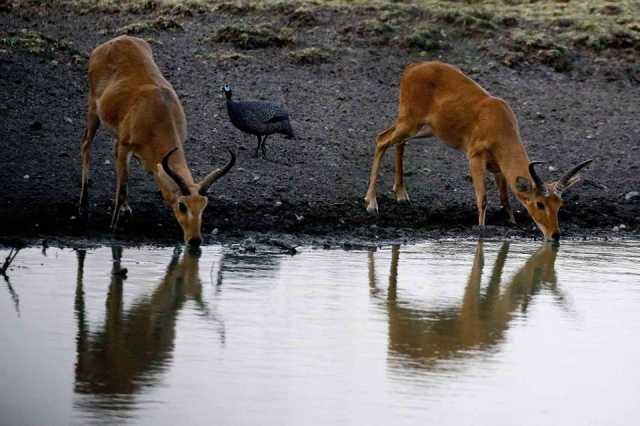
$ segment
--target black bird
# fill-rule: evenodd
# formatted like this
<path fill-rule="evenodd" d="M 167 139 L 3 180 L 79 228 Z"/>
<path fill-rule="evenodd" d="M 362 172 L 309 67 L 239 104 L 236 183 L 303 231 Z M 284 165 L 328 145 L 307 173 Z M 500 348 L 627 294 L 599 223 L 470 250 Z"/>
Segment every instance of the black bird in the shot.
<path fill-rule="evenodd" d="M 235 127 L 246 133 L 254 135 L 258 138 L 258 144 L 256 150 L 255 156 L 258 156 L 261 149 L 263 159 L 266 158 L 266 147 L 265 143 L 268 135 L 276 133 L 284 134 L 288 139 L 294 136 L 289 120 L 289 115 L 286 109 L 280 105 L 271 102 L 261 101 L 236 101 L 232 100 L 232 91 L 230 85 L 226 84 L 222 87 L 226 97 L 226 104 L 227 110 L 230 120 Z"/>

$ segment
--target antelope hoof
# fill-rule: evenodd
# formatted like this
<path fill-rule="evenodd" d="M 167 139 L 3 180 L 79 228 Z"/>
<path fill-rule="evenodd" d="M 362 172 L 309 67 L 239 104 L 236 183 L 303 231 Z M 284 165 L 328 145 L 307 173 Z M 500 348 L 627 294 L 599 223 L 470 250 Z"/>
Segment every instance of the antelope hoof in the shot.
<path fill-rule="evenodd" d="M 378 204 L 376 198 L 371 198 L 373 199 L 364 199 L 367 203 L 367 205 L 366 209 L 368 213 L 377 215 L 379 212 L 378 208 Z"/>
<path fill-rule="evenodd" d="M 120 210 L 120 214 L 125 214 L 129 216 L 132 216 L 132 210 L 126 201 L 121 205 Z"/>
<path fill-rule="evenodd" d="M 78 218 L 81 220 L 86 221 L 88 218 L 88 210 L 87 206 L 80 205 L 78 209 Z"/>
<path fill-rule="evenodd" d="M 399 188 L 395 191 L 396 199 L 398 203 L 410 203 L 411 201 L 408 193 L 404 187 L 400 187 L 402 188 Z"/>

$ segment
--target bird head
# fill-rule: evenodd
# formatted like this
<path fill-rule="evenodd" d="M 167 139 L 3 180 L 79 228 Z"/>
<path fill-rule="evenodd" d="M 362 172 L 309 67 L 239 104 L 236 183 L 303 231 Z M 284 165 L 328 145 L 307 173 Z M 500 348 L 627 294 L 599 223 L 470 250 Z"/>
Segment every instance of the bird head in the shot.
<path fill-rule="evenodd" d="M 229 84 L 224 84 L 224 87 L 223 85 L 222 89 L 225 95 L 228 99 L 230 99 L 232 95 L 232 92 L 231 88 Z"/>

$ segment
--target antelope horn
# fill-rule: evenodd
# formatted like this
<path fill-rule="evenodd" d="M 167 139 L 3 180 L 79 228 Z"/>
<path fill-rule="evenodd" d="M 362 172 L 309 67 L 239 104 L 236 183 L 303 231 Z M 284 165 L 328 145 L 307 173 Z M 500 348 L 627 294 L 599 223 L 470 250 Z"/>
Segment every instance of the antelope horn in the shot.
<path fill-rule="evenodd" d="M 570 186 L 571 180 L 580 170 L 590 164 L 594 160 L 590 159 L 579 164 L 573 168 L 562 177 L 556 184 L 556 188 L 558 192 L 562 192 L 566 187 Z"/>
<path fill-rule="evenodd" d="M 534 181 L 537 190 L 541 192 L 546 194 L 547 193 L 547 189 L 545 184 L 543 180 L 539 177 L 535 170 L 535 165 L 542 164 L 544 164 L 544 162 L 538 161 L 534 161 L 529 163 L 528 169 L 531 176 Z"/>
<path fill-rule="evenodd" d="M 165 173 L 175 182 L 179 189 L 182 195 L 187 196 L 191 194 L 190 190 L 182 178 L 182 177 L 177 174 L 169 168 L 168 162 L 169 158 L 178 148 L 176 147 L 170 151 L 163 157 L 162 162 L 162 166 Z"/>
<path fill-rule="evenodd" d="M 210 186 L 216 181 L 222 177 L 229 172 L 234 165 L 236 160 L 236 156 L 234 152 L 229 149 L 229 152 L 231 156 L 230 160 L 223 168 L 217 169 L 210 173 L 203 179 L 199 185 L 199 194 L 205 196 L 207 193 Z"/>

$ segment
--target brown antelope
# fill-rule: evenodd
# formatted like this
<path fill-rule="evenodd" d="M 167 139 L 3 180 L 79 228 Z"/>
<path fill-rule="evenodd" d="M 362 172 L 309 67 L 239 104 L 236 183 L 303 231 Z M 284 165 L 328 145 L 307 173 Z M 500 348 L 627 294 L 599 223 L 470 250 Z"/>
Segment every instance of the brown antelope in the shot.
<path fill-rule="evenodd" d="M 185 158 L 183 147 L 187 137 L 186 117 L 183 108 L 172 86 L 163 76 L 155 62 L 149 44 L 140 38 L 121 36 L 99 45 L 92 53 L 89 62 L 89 92 L 87 122 L 81 148 L 82 162 L 82 187 L 80 201 L 80 215 L 86 217 L 87 212 L 88 180 L 91 157 L 90 153 L 91 143 L 101 122 L 114 134 L 114 156 L 116 172 L 116 192 L 111 227 L 115 232 L 121 212 L 131 212 L 127 200 L 128 165 L 131 156 L 135 157 L 147 171 L 152 173 L 165 201 L 171 208 L 183 231 L 184 240 L 191 245 L 198 245 L 202 242 L 201 232 L 202 214 L 208 202 L 207 193 L 210 186 L 229 171 L 235 163 L 235 155 L 231 151 L 231 159 L 223 168 L 212 171 L 199 183 L 194 182 Z"/>
<path fill-rule="evenodd" d="M 373 297 L 385 307 L 388 315 L 388 341 L 389 359 L 414 369 L 435 370 L 446 361 L 467 359 L 481 352 L 492 352 L 501 346 L 515 316 L 526 313 L 530 302 L 545 289 L 556 299 L 556 305 L 567 309 L 566 296 L 559 286 L 555 269 L 558 247 L 553 244 L 545 244 L 527 259 L 521 267 L 507 280 L 503 280 L 503 272 L 509 252 L 509 242 L 503 243 L 496 258 L 486 287 L 482 286 L 485 261 L 483 242 L 479 240 L 462 299 L 458 305 L 429 307 L 433 304 L 403 300 L 397 289 L 399 262 L 399 246 L 393 246 L 386 298 L 379 287 L 376 275 L 374 254 L 370 251 L 368 262 L 370 291 Z"/>
<path fill-rule="evenodd" d="M 521 141 L 517 120 L 512 110 L 504 100 L 494 97 L 454 66 L 438 62 L 425 62 L 409 65 L 402 75 L 400 84 L 399 113 L 394 125 L 378 135 L 366 198 L 368 212 L 377 212 L 376 185 L 381 159 L 390 146 L 396 146 L 395 180 L 393 188 L 398 202 L 410 201 L 403 179 L 403 161 L 404 145 L 408 140 L 435 136 L 447 145 L 465 152 L 469 161 L 470 172 L 476 195 L 479 226 L 485 226 L 486 198 L 485 175 L 487 169 L 494 174 L 501 201 L 511 222 L 516 223 L 509 203 L 508 186 L 523 205 L 543 233 L 546 240 L 558 240 L 560 235 L 557 216 L 562 203 L 561 193 L 579 180 L 577 173 L 593 160 L 588 160 L 573 168 L 558 181 L 546 183 L 537 175 L 534 166 L 541 162 L 530 162 Z"/>
<path fill-rule="evenodd" d="M 77 325 L 75 376 L 75 392 L 87 396 L 87 402 L 99 411 L 113 395 L 135 395 L 159 382 L 168 365 L 166 360 L 171 359 L 176 346 L 177 320 L 182 310 L 191 303 L 201 317 L 211 321 L 219 335 L 220 343 L 224 344 L 225 332 L 224 323 L 208 305 L 202 293 L 202 284 L 199 272 L 199 250 L 185 250 L 181 258 L 179 250 L 174 252 L 163 277 L 151 293 L 138 299 L 130 306 L 123 301 L 125 275 L 120 264 L 122 249 L 113 247 L 113 268 L 106 298 L 104 320 L 95 323 L 88 320 L 91 312 L 86 308 L 83 273 L 86 253 L 83 249 L 77 252 L 78 262 L 76 285 L 75 309 Z"/>

